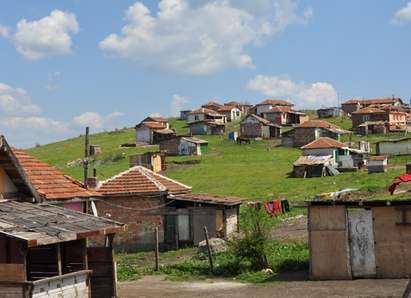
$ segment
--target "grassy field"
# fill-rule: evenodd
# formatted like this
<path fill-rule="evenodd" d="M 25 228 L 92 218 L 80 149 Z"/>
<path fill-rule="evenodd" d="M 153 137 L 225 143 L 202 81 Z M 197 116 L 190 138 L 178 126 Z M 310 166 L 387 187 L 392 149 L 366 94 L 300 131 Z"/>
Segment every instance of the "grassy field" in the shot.
<path fill-rule="evenodd" d="M 239 145 L 229 140 L 224 136 L 201 136 L 209 142 L 209 153 L 201 157 L 174 157 L 168 158 L 169 167 L 167 171 L 167 175 L 189 185 L 193 186 L 194 191 L 199 192 L 226 195 L 232 195 L 254 199 L 265 199 L 271 196 L 288 198 L 292 200 L 302 200 L 311 197 L 317 193 L 335 191 L 345 188 L 357 188 L 370 193 L 371 196 L 386 197 L 387 193 L 386 188 L 394 178 L 405 171 L 401 165 L 410 160 L 408 156 L 395 158 L 390 161 L 394 166 L 386 173 L 369 175 L 364 171 L 345 173 L 332 177 L 315 178 L 307 179 L 291 178 L 289 175 L 292 170 L 292 164 L 300 154 L 300 149 L 278 147 L 279 141 L 256 141 L 249 145 Z M 101 146 L 103 153 L 99 155 L 94 164 L 101 180 L 106 179 L 128 168 L 128 156 L 137 153 L 158 149 L 158 146 L 152 146 L 133 148 L 120 148 L 121 144 L 134 142 L 135 136 L 134 129 L 130 128 L 112 132 L 95 134 L 91 136 L 91 143 Z M 83 154 L 84 137 L 80 137 L 34 148 L 27 150 L 33 155 L 61 169 L 66 173 L 81 180 L 83 170 L 81 166 L 68 167 L 66 163 L 81 158 Z M 180 134 L 187 133 L 184 122 L 171 119 L 171 124 Z M 329 121 L 348 129 L 350 125 L 349 120 L 337 118 Z M 355 140 L 368 140 L 373 142 L 389 137 L 381 135 L 367 138 L 360 138 L 354 135 Z M 238 123 L 228 124 L 227 131 L 232 131 L 238 129 Z M 197 159 L 199 163 L 194 165 L 185 165 L 181 162 Z M 400 135 L 390 135 L 389 139 Z"/>

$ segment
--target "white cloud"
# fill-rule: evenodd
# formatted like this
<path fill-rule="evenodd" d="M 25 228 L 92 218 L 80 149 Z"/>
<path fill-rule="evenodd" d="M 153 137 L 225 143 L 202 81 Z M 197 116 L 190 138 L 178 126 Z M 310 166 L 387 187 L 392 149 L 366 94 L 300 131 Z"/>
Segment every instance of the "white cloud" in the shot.
<path fill-rule="evenodd" d="M 137 2 L 128 8 L 125 17 L 126 24 L 122 29 L 120 34 L 110 34 L 100 43 L 100 47 L 105 53 L 124 58 L 149 67 L 158 68 L 173 72 L 198 75 L 208 74 L 230 68 L 236 68 L 253 67 L 252 59 L 245 51 L 246 46 L 260 44 L 263 39 L 284 30 L 288 25 L 305 23 L 313 13 L 310 8 L 299 14 L 296 0 L 257 0 L 261 6 L 268 5 L 267 9 L 263 11 L 258 5 L 257 9 L 245 1 L 211 0 L 207 1 L 185 0 L 160 0 L 157 14 L 153 15 L 143 3 Z"/>
<path fill-rule="evenodd" d="M 27 94 L 26 90 L 19 88 L 14 88 L 6 84 L 0 82 L 0 114 L 15 115 L 23 115 L 36 114 L 40 113 L 41 109 L 38 105 L 32 103 L 31 98 Z"/>
<path fill-rule="evenodd" d="M 411 21 L 411 1 L 410 1 L 402 8 L 398 10 L 395 14 L 393 18 L 393 22 L 399 24 L 409 22 Z"/>
<path fill-rule="evenodd" d="M 330 83 L 324 82 L 317 82 L 309 84 L 302 82 L 295 82 L 286 77 L 258 75 L 256 77 L 248 82 L 247 87 L 250 90 L 259 92 L 267 96 L 278 98 L 285 98 L 290 100 L 295 103 L 298 108 L 316 108 L 320 106 L 336 106 L 338 97 L 336 90 Z"/>
<path fill-rule="evenodd" d="M 180 111 L 184 109 L 188 103 L 189 102 L 189 98 L 187 96 L 183 96 L 175 94 L 172 99 L 170 106 L 170 112 L 171 116 L 178 116 Z"/>
<path fill-rule="evenodd" d="M 115 120 L 120 117 L 124 116 L 124 113 L 116 111 L 104 116 L 103 116 L 96 112 L 87 112 L 83 113 L 80 115 L 73 117 L 72 122 L 74 125 L 84 127 L 88 126 L 95 129 L 110 129 L 115 127 Z"/>
<path fill-rule="evenodd" d="M 2 25 L 0 25 L 0 37 L 7 38 L 8 38 L 10 31 L 11 30 L 7 27 Z"/>
<path fill-rule="evenodd" d="M 51 92 L 56 91 L 59 87 L 59 82 L 61 78 L 61 72 L 56 71 L 56 72 L 49 73 L 48 77 L 48 81 L 46 87 L 47 90 Z"/>
<path fill-rule="evenodd" d="M 51 56 L 59 56 L 71 53 L 72 47 L 72 35 L 77 33 L 79 30 L 79 26 L 76 17 L 73 13 L 60 11 L 61 10 L 53 10 L 50 15 L 34 21 L 28 21 L 25 19 L 20 20 L 17 24 L 15 32 L 10 37 L 18 52 L 28 59 L 33 60 L 39 59 Z"/>
<path fill-rule="evenodd" d="M 68 126 L 62 122 L 47 118 L 43 117 L 33 116 L 27 117 L 13 117 L 5 118 L 1 123 L 2 125 L 15 130 L 18 129 L 28 129 L 32 131 L 44 131 L 48 133 L 52 132 L 57 133 L 62 133 L 68 131 Z"/>

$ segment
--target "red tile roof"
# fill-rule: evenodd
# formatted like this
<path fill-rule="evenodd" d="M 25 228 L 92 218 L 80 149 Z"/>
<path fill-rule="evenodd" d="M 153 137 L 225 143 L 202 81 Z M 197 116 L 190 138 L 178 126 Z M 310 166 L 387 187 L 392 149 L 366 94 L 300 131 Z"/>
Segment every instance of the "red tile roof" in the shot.
<path fill-rule="evenodd" d="M 254 114 L 251 114 L 249 115 L 244 119 L 247 119 L 248 117 L 252 117 L 254 118 L 261 123 L 268 126 L 274 126 L 280 128 L 282 127 L 278 125 L 269 121 L 269 120 L 263 118 L 259 116 Z"/>
<path fill-rule="evenodd" d="M 369 104 L 367 105 L 374 104 L 392 104 L 396 102 L 401 101 L 402 102 L 401 98 L 376 98 L 374 99 L 350 99 L 343 103 L 343 105 L 352 104 Z"/>
<path fill-rule="evenodd" d="M 263 113 L 283 113 L 290 112 L 291 110 L 291 106 L 275 106 L 269 110 Z"/>
<path fill-rule="evenodd" d="M 308 120 L 296 126 L 296 127 L 313 128 L 321 128 L 338 129 L 342 129 L 337 126 L 326 121 L 322 120 Z"/>
<path fill-rule="evenodd" d="M 202 107 L 211 106 L 223 106 L 223 105 L 217 102 L 213 101 L 209 101 L 209 102 L 203 105 L 202 106 Z"/>
<path fill-rule="evenodd" d="M 369 155 L 368 160 L 379 161 L 383 161 L 388 158 L 385 156 L 370 156 Z"/>
<path fill-rule="evenodd" d="M 156 117 L 150 116 L 146 118 L 141 122 L 167 122 L 169 121 L 166 118 L 162 117 Z"/>
<path fill-rule="evenodd" d="M 194 110 L 189 113 L 191 115 L 200 114 L 204 114 L 212 116 L 224 116 L 220 114 L 213 110 L 205 108 L 200 108 L 195 110 Z"/>
<path fill-rule="evenodd" d="M 370 114 L 381 113 L 385 113 L 385 111 L 381 109 L 376 108 L 372 108 L 371 107 L 367 108 L 363 108 L 356 111 L 352 112 L 352 114 Z"/>
<path fill-rule="evenodd" d="M 191 187 L 178 182 L 162 175 L 156 173 L 142 166 L 135 166 L 101 183 L 97 190 L 100 193 L 104 195 L 111 195 L 144 194 L 151 193 L 168 192 L 172 194 L 191 192 Z"/>
<path fill-rule="evenodd" d="M 331 138 L 325 137 L 321 137 L 302 147 L 300 148 L 303 149 L 317 149 L 336 148 L 342 148 L 347 147 L 345 144 Z"/>
<path fill-rule="evenodd" d="M 238 109 L 237 108 L 236 106 L 231 106 L 228 105 L 224 106 L 218 109 L 217 112 L 222 113 L 226 112 L 230 112 L 234 109 Z"/>
<path fill-rule="evenodd" d="M 66 175 L 59 170 L 29 155 L 22 150 L 12 149 L 12 151 L 30 183 L 42 198 L 48 200 L 60 200 L 76 198 L 85 198 L 97 196 L 101 196 L 97 192 L 85 189 L 82 185 L 82 183 Z"/>
<path fill-rule="evenodd" d="M 162 122 L 150 122 L 146 121 L 148 122 L 143 122 L 137 125 L 136 127 L 146 127 L 152 129 L 163 129 L 167 126 Z"/>
<path fill-rule="evenodd" d="M 205 194 L 195 194 L 192 193 L 188 194 L 178 195 L 175 197 L 171 197 L 171 199 L 174 199 L 180 201 L 187 201 L 201 203 L 217 205 L 225 205 L 232 206 L 241 204 L 244 199 L 238 198 L 239 197 L 227 196 L 221 196 Z"/>
<path fill-rule="evenodd" d="M 275 105 L 284 106 L 293 106 L 293 104 L 285 100 L 279 100 L 267 99 L 257 104 L 258 105 L 270 105 L 277 106 Z"/>

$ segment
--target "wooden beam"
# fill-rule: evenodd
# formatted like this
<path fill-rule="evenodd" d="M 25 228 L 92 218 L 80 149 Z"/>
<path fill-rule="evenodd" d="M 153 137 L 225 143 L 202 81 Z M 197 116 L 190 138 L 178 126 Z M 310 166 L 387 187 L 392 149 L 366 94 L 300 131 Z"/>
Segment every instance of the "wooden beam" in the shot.
<path fill-rule="evenodd" d="M 59 276 L 63 275 L 62 260 L 61 248 L 61 244 L 59 242 L 57 245 L 56 243 L 57 257 L 58 274 Z"/>

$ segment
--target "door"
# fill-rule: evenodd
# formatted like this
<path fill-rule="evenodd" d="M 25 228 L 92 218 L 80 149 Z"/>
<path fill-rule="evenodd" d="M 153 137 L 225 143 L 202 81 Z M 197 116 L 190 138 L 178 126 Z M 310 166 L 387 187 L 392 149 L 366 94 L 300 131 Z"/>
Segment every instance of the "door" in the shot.
<path fill-rule="evenodd" d="M 91 282 L 91 298 L 111 298 L 116 296 L 116 292 L 115 289 L 116 285 L 115 276 L 115 265 L 113 259 L 112 248 L 108 247 L 87 247 L 88 261 L 88 266 L 91 271 L 92 269 Z"/>
<path fill-rule="evenodd" d="M 351 268 L 353 277 L 371 277 L 376 275 L 375 249 L 374 248 L 373 221 L 371 210 L 349 210 L 348 213 L 349 235 L 350 241 L 350 256 Z"/>

